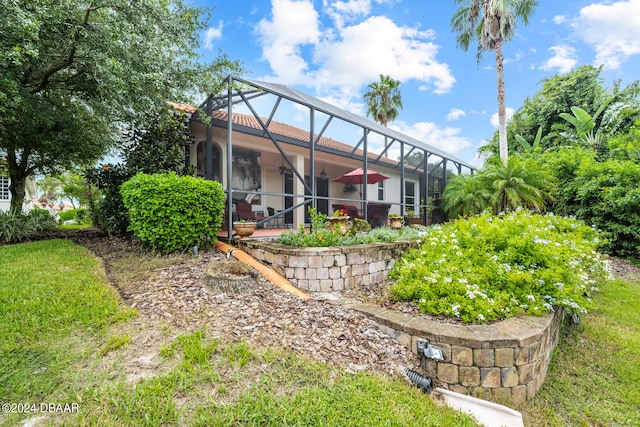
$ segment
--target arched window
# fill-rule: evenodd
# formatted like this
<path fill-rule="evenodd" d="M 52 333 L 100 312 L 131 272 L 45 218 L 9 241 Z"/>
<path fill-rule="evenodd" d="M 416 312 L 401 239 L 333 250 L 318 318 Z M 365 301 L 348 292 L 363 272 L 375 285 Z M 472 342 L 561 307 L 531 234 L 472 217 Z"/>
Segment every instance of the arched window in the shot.
<path fill-rule="evenodd" d="M 196 171 L 198 176 L 205 177 L 206 175 L 206 141 L 202 141 L 197 144 L 197 164 Z M 217 144 L 213 143 L 212 148 L 213 165 L 212 176 L 213 180 L 221 182 L 221 151 Z"/>

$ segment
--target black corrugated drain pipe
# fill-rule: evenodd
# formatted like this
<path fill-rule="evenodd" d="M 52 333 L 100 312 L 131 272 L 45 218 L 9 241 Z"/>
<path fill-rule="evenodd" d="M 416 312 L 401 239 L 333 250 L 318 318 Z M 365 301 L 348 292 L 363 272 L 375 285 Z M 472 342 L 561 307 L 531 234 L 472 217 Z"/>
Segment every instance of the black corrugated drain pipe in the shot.
<path fill-rule="evenodd" d="M 408 368 L 402 368 L 401 371 L 407 378 L 425 393 L 430 394 L 433 390 L 433 380 L 420 374 L 419 373 Z"/>

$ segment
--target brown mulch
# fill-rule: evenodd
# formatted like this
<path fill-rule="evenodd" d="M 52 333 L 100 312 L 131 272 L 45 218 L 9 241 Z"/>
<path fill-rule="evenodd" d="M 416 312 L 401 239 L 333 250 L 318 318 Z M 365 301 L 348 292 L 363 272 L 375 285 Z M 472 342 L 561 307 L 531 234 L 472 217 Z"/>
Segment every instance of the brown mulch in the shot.
<path fill-rule="evenodd" d="M 203 272 L 213 263 L 227 263 L 226 255 L 214 250 L 202 252 L 198 258 L 187 257 L 179 263 L 149 272 L 133 286 L 124 286 L 113 278 L 114 263 L 120 258 L 140 253 L 134 242 L 124 238 L 104 236 L 92 229 L 69 232 L 64 236 L 89 249 L 103 260 L 108 276 L 126 303 L 139 311 L 141 316 L 153 322 L 166 322 L 182 332 L 206 327 L 207 334 L 229 340 L 243 340 L 255 345 L 285 348 L 352 372 L 362 371 L 396 373 L 401 365 L 416 370 L 421 366 L 419 358 L 359 312 L 347 308 L 344 300 L 325 295 L 315 296 L 313 300 L 305 301 L 290 293 L 283 291 L 260 277 L 252 277 L 253 283 L 250 288 L 242 287 L 238 292 L 221 292 Z"/>
<path fill-rule="evenodd" d="M 395 373 L 400 365 L 419 371 L 420 361 L 418 357 L 360 313 L 346 307 L 345 300 L 369 301 L 413 315 L 420 315 L 414 303 L 389 302 L 383 289 L 373 287 L 333 295 L 315 294 L 312 301 L 305 301 L 292 294 L 283 291 L 260 277 L 252 277 L 250 287 L 244 286 L 236 292 L 225 292 L 211 283 L 211 277 L 204 277 L 204 271 L 215 263 L 227 263 L 226 255 L 214 250 L 202 252 L 198 258 L 188 257 L 174 265 L 149 272 L 133 286 L 122 287 L 113 274 L 114 263 L 123 257 L 139 255 L 141 250 L 132 240 L 106 236 L 92 229 L 84 229 L 53 236 L 69 238 L 89 249 L 102 259 L 109 278 L 127 304 L 137 309 L 145 322 L 167 322 L 179 330 L 188 331 L 205 327 L 208 334 L 229 340 L 243 340 L 259 346 L 275 346 L 295 351 L 320 361 L 352 371 L 371 371 Z M 611 271 L 614 275 L 628 281 L 640 283 L 640 267 L 610 256 Z M 452 319 L 438 319 L 454 323 Z"/>

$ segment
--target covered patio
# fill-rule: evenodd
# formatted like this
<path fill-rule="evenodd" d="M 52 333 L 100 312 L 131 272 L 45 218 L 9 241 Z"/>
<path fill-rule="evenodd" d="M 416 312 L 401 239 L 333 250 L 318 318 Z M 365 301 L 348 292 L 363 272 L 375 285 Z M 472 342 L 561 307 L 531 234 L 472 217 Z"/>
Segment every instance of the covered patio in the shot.
<path fill-rule="evenodd" d="M 445 220 L 440 207 L 441 194 L 451 174 L 472 173 L 473 166 L 439 149 L 284 85 L 229 76 L 227 80 L 227 94 L 223 96 L 210 95 L 198 109 L 191 109 L 192 117 L 191 127 L 197 141 L 188 154 L 188 163 L 195 167 L 198 175 L 221 182 L 227 194 L 225 220 L 226 237 L 232 238 L 232 222 L 236 219 L 252 219 L 258 222 L 259 230 L 272 228 L 271 234 L 282 229 L 298 228 L 309 222 L 308 207 L 330 215 L 335 204 L 356 207 L 358 217 L 379 222 L 377 205 L 388 206 L 387 213 L 397 213 L 404 216 L 412 212 L 425 223 Z M 382 174 L 388 179 L 360 185 L 344 184 L 336 179 L 358 167 L 366 177 L 371 172 Z"/>

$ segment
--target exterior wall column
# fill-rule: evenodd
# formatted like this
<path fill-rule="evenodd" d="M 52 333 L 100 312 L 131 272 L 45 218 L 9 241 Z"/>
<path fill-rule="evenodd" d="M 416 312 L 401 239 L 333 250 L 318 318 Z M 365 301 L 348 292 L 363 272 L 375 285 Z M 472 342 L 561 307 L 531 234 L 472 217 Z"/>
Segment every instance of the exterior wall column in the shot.
<path fill-rule="evenodd" d="M 305 188 L 304 183 L 299 180 L 294 173 L 293 190 L 295 196 L 293 199 L 293 206 L 297 205 L 303 202 L 305 198 Z M 306 204 L 298 208 L 293 211 L 293 225 L 294 229 L 298 229 L 299 226 L 304 224 L 306 208 Z M 294 155 L 290 157 L 295 168 L 301 176 L 305 177 L 305 160 L 303 155 Z"/>

